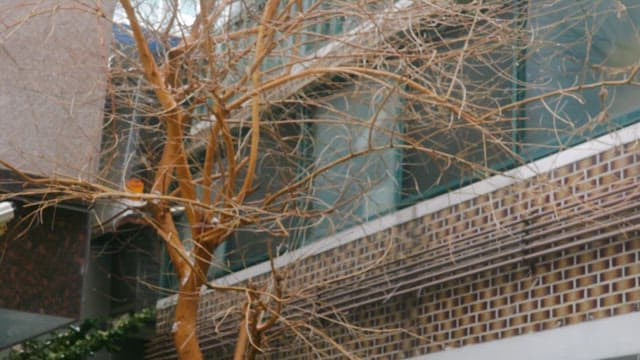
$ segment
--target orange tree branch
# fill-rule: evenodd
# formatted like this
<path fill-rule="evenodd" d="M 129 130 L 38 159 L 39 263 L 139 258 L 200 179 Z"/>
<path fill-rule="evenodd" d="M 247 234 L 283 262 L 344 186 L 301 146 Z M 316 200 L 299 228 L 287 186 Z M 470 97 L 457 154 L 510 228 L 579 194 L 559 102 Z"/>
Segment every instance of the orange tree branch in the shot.
<path fill-rule="evenodd" d="M 401 75 L 391 72 L 383 70 L 350 66 L 343 67 L 322 67 L 306 69 L 294 74 L 283 76 L 254 88 L 248 93 L 242 96 L 237 99 L 227 107 L 229 111 L 238 108 L 258 94 L 262 94 L 267 91 L 297 79 L 307 77 L 320 76 L 328 74 L 343 74 L 364 77 L 376 82 L 388 85 L 385 81 L 393 81 L 397 85 L 401 84 L 414 91 L 419 94 L 423 95 L 432 103 L 450 111 L 471 125 L 497 144 L 504 148 L 507 152 L 511 149 L 496 139 L 494 134 L 482 126 L 482 121 L 472 114 L 456 104 L 446 97 L 440 95 L 416 82 Z"/>
<path fill-rule="evenodd" d="M 183 112 L 169 91 L 154 59 L 149 49 L 133 8 L 129 0 L 120 0 L 129 21 L 139 54 L 141 64 L 147 79 L 153 86 L 154 92 L 166 114 L 164 118 L 167 128 L 167 140 L 152 189 L 163 194 L 167 192 L 170 181 L 172 170 L 175 169 L 181 196 L 189 200 L 196 200 L 196 194 L 191 174 L 186 158 L 182 135 Z M 188 206 L 186 210 L 188 219 L 193 228 L 198 221 L 196 214 L 192 206 Z"/>
<path fill-rule="evenodd" d="M 275 297 L 275 309 L 271 311 L 269 319 L 267 321 L 256 324 L 256 331 L 258 334 L 262 333 L 274 325 L 280 316 L 282 311 L 282 307 L 283 289 L 282 291 L 283 283 L 283 278 L 281 274 L 277 271 L 274 261 L 274 255 L 272 249 L 271 244 L 269 244 L 267 249 L 268 249 L 271 272 L 273 280 Z"/>
<path fill-rule="evenodd" d="M 268 30 L 269 32 L 266 37 L 269 41 L 264 44 L 262 55 L 259 58 L 256 51 L 254 63 L 242 78 L 237 81 L 236 85 L 232 88 L 226 89 L 228 90 L 224 97 L 225 100 L 229 100 L 233 96 L 237 94 L 239 89 L 241 89 L 252 76 L 255 73 L 257 66 L 261 64 L 263 60 L 276 46 L 277 42 L 273 41 L 273 33 L 275 29 L 269 26 Z M 278 17 L 273 16 L 271 20 L 276 20 L 280 22 L 283 22 L 287 20 L 292 7 L 298 0 L 290 0 Z M 301 15 L 294 24 L 288 27 L 288 29 L 283 32 L 281 38 L 286 38 L 291 32 L 294 29 L 303 22 L 304 19 Z M 259 33 L 263 27 L 258 25 L 257 27 L 249 29 L 254 31 L 246 33 L 249 35 L 253 33 Z M 238 32 L 229 34 L 229 39 L 232 35 L 239 34 Z M 257 46 L 258 38 L 254 42 L 254 46 Z"/>
<path fill-rule="evenodd" d="M 279 0 L 268 0 L 264 11 L 256 45 L 256 60 L 252 68 L 252 80 L 254 88 L 259 88 L 261 81 L 261 72 L 260 67 L 266 54 L 265 50 L 272 40 L 273 32 L 270 23 L 274 17 L 279 4 Z M 260 93 L 255 92 L 252 97 L 251 142 L 251 146 L 247 171 L 243 184 L 236 197 L 241 203 L 251 187 L 257 162 L 260 133 Z"/>
<path fill-rule="evenodd" d="M 167 252 L 179 278 L 181 278 L 191 270 L 191 264 L 186 250 L 179 236 L 170 211 L 163 211 L 163 209 L 155 208 L 153 219 L 143 214 L 143 219 L 154 228 L 160 237 L 165 241 Z"/>

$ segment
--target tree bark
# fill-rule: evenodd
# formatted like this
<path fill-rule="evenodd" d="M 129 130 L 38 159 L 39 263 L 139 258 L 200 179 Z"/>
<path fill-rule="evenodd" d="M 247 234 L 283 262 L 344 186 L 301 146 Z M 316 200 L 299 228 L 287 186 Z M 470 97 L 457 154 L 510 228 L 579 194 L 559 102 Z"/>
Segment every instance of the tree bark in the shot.
<path fill-rule="evenodd" d="M 238 337 L 236 341 L 236 345 L 234 355 L 234 360 L 244 360 L 244 355 L 248 346 L 248 340 L 247 325 L 245 321 L 241 321 L 240 324 Z"/>
<path fill-rule="evenodd" d="M 186 360 L 202 360 L 203 356 L 198 341 L 198 337 L 196 332 L 199 297 L 199 287 L 193 288 L 196 283 L 195 279 L 190 279 L 186 284 L 180 286 L 180 292 L 177 298 L 177 303 L 175 309 L 175 321 L 172 328 L 172 333 L 174 342 L 179 359 Z"/>

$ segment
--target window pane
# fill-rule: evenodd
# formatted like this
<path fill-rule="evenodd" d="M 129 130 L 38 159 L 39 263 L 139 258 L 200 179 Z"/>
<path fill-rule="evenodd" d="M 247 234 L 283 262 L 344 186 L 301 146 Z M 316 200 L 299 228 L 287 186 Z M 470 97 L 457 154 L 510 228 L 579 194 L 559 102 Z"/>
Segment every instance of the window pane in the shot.
<path fill-rule="evenodd" d="M 251 191 L 247 196 L 244 206 L 240 210 L 243 215 L 253 217 L 272 216 L 263 210 L 262 201 L 266 198 L 289 184 L 299 175 L 302 159 L 302 127 L 290 119 L 300 115 L 295 110 L 289 113 L 265 114 L 265 119 L 262 123 L 260 135 L 260 152 Z M 211 269 L 210 276 L 218 276 L 229 271 L 236 271 L 263 261 L 267 260 L 269 255 L 268 246 L 271 246 L 272 254 L 280 254 L 284 251 L 293 247 L 289 242 L 296 240 L 285 237 L 280 227 L 273 221 L 267 221 L 265 226 L 249 226 L 243 225 L 228 238 L 223 245 L 223 260 Z M 285 229 L 290 229 L 294 227 L 294 221 L 291 216 L 284 213 L 278 219 Z M 242 186 L 246 173 L 246 166 L 237 174 L 236 183 L 236 190 Z M 250 136 L 249 128 L 245 127 L 232 129 L 233 133 L 244 132 L 240 137 L 247 140 Z M 299 195 L 295 192 L 285 195 L 292 197 L 285 200 L 292 202 Z M 248 158 L 250 149 L 247 145 L 241 157 Z M 215 182 L 213 194 L 217 194 L 220 184 Z M 277 207 L 280 200 L 276 200 L 271 205 Z"/>
<path fill-rule="evenodd" d="M 536 46 L 530 49 L 526 64 L 526 77 L 532 87 L 527 93 L 527 97 L 535 97 L 552 91 L 624 78 L 632 64 L 636 64 L 640 56 L 640 2 L 633 0 L 619 1 L 605 0 L 557 0 L 553 1 L 531 1 L 529 7 L 530 25 Z M 564 93 L 529 105 L 527 109 L 528 118 L 524 127 L 524 155 L 537 156 L 556 150 L 561 146 L 572 144 L 602 132 L 608 120 L 637 109 L 640 88 L 629 86 L 607 87 L 598 86 L 592 89 Z"/>
<path fill-rule="evenodd" d="M 312 148 L 316 169 L 335 162 L 339 159 L 355 155 L 352 159 L 336 164 L 316 178 L 313 183 L 313 208 L 317 211 L 330 211 L 336 208 L 335 214 L 325 216 L 322 224 L 313 228 L 313 238 L 326 235 L 352 224 L 366 220 L 395 207 L 399 185 L 396 178 L 398 173 L 400 152 L 395 149 L 387 149 L 392 140 L 396 114 L 400 108 L 397 96 L 372 81 L 363 81 L 362 83 L 343 85 L 330 89 L 332 96 L 313 110 Z"/>
<path fill-rule="evenodd" d="M 419 94 L 405 101 L 401 118 L 406 148 L 403 153 L 402 164 L 402 193 L 403 205 L 409 205 L 420 199 L 458 188 L 470 182 L 490 175 L 513 164 L 514 154 L 514 132 L 512 112 L 498 113 L 478 124 L 441 105 L 429 101 L 428 97 Z M 447 99 L 449 104 L 477 117 L 512 102 L 515 94 L 513 81 L 514 51 L 510 44 L 496 44 L 483 42 L 483 37 L 476 35 L 468 45 L 470 50 L 462 50 L 468 34 L 466 29 L 446 29 L 437 33 L 424 35 L 426 43 L 436 43 L 437 48 L 444 53 L 455 54 L 450 61 L 441 63 L 414 64 L 415 68 L 422 71 L 422 76 L 415 80 L 435 93 Z"/>

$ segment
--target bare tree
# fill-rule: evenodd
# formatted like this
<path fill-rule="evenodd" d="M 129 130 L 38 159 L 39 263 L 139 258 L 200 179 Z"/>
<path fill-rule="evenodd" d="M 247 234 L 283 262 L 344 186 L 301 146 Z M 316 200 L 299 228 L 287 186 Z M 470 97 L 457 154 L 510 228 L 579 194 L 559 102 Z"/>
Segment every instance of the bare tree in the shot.
<path fill-rule="evenodd" d="M 538 7 L 523 1 L 314 1 L 300 0 L 164 2 L 120 1 L 123 13 L 119 27 L 134 38 L 135 49 L 115 46 L 111 63 L 111 81 L 107 101 L 100 181 L 90 182 L 64 178 L 36 179 L 17 171 L 28 182 L 44 186 L 38 190 L 96 202 L 110 200 L 127 209 L 128 220 L 152 226 L 164 241 L 179 282 L 173 336 L 180 359 L 202 359 L 195 327 L 201 287 L 246 293 L 234 358 L 251 358 L 266 345 L 262 336 L 276 324 L 288 326 L 283 310 L 294 292 L 287 290 L 284 273 L 272 266 L 272 281 L 265 287 L 219 286 L 208 282 L 208 274 L 252 262 L 256 258 L 273 259 L 285 246 L 294 247 L 435 194 L 523 163 L 538 155 L 577 141 L 580 134 L 605 123 L 611 112 L 625 112 L 625 99 L 634 94 L 639 65 L 633 61 L 597 60 L 594 55 L 578 56 L 596 47 L 594 35 L 603 24 L 591 20 L 598 16 L 625 21 L 625 16 L 638 9 L 595 1 L 586 6 L 549 1 Z M 571 74 L 565 83 L 550 82 L 544 73 L 561 69 Z M 561 27 L 580 32 L 580 46 L 562 39 Z M 236 264 L 220 262 L 215 257 L 216 249 L 227 252 Z M 564 23 L 560 17 L 578 6 L 582 13 Z M 589 105 L 580 120 L 566 108 Z M 181 222 L 175 214 L 185 213 Z"/>

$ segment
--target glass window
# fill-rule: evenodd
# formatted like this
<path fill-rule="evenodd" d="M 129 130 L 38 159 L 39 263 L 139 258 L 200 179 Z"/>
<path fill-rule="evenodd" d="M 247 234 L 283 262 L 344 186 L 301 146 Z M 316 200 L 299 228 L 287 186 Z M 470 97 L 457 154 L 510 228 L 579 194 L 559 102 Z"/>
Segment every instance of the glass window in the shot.
<path fill-rule="evenodd" d="M 515 132 L 512 112 L 498 113 L 479 124 L 449 109 L 429 101 L 428 97 L 418 94 L 405 100 L 400 118 L 406 147 L 402 153 L 401 194 L 403 206 L 410 205 L 421 199 L 458 188 L 471 182 L 491 175 L 495 172 L 513 166 L 515 157 Z M 483 43 L 482 37 L 478 37 L 481 44 L 470 43 L 464 57 L 460 55 L 467 38 L 467 29 L 446 28 L 422 33 L 425 44 L 432 44 L 434 50 L 449 55 L 449 60 L 438 64 L 414 62 L 413 67 L 422 75 L 414 80 L 439 95 L 447 98 L 448 103 L 470 114 L 483 114 L 513 102 L 515 94 L 513 75 L 515 65 L 513 48 L 508 44 Z M 410 95 L 413 89 L 406 88 Z"/>
<path fill-rule="evenodd" d="M 262 201 L 293 181 L 299 175 L 303 142 L 302 126 L 288 119 L 298 116 L 296 109 L 286 112 L 274 109 L 271 114 L 264 114 L 260 135 L 260 152 L 251 189 L 240 211 L 241 214 L 255 218 L 266 217 L 272 218 L 273 214 L 263 211 Z M 292 247 L 290 243 L 294 238 L 287 238 L 275 220 L 265 221 L 268 225 L 256 226 L 242 224 L 218 249 L 208 276 L 214 277 L 226 274 L 230 271 L 236 271 L 268 259 L 268 245 L 273 253 L 278 254 Z M 249 122 L 231 124 L 231 135 L 236 139 L 250 139 Z M 294 226 L 294 219 L 284 212 L 278 220 L 284 228 L 289 229 Z M 235 191 L 240 190 L 246 175 L 246 164 L 236 175 Z M 212 197 L 216 197 L 222 190 L 224 177 L 212 183 L 211 188 Z M 237 158 L 248 158 L 250 149 L 247 140 Z M 294 192 L 286 200 L 292 202 L 297 200 L 298 193 Z M 277 208 L 282 199 L 276 199 L 271 205 Z"/>
<path fill-rule="evenodd" d="M 534 45 L 526 58 L 526 78 L 531 87 L 527 92 L 527 97 L 534 97 L 551 92 L 606 81 L 623 79 L 640 57 L 640 2 L 633 0 L 557 0 L 553 1 L 531 1 L 529 7 L 529 21 Z M 565 92 L 528 105 L 526 110 L 528 117 L 522 129 L 523 154 L 529 158 L 544 155 L 606 131 L 609 127 L 632 121 L 627 115 L 637 109 L 640 87 L 634 86 L 597 86 L 589 89 Z"/>
<path fill-rule="evenodd" d="M 379 214 L 395 208 L 399 185 L 397 179 L 400 161 L 400 150 L 389 148 L 389 144 L 397 133 L 396 116 L 400 108 L 398 96 L 393 93 L 394 89 L 386 89 L 372 81 L 336 83 L 326 89 L 327 95 L 312 111 L 311 147 L 313 152 L 312 157 L 315 169 L 321 168 L 342 159 L 348 159 L 333 166 L 314 179 L 312 187 L 312 209 L 321 212 L 336 211 L 323 217 L 322 221 L 311 229 L 313 239 L 330 234 L 347 226 L 370 219 Z"/>
<path fill-rule="evenodd" d="M 287 120 L 289 115 L 279 114 L 274 116 L 280 120 L 263 121 L 260 138 L 260 155 L 257 165 L 252 189 L 246 199 L 244 208 L 242 212 L 254 217 L 270 216 L 270 214 L 262 212 L 262 200 L 289 184 L 298 176 L 301 159 L 300 155 L 302 140 L 301 127 Z M 213 266 L 209 274 L 216 276 L 231 271 L 236 271 L 268 259 L 269 245 L 273 254 L 280 254 L 291 247 L 292 238 L 287 238 L 279 226 L 272 221 L 266 221 L 270 225 L 256 226 L 242 226 L 223 243 L 222 260 L 219 266 Z M 278 221 L 287 229 L 292 229 L 294 222 L 290 215 L 282 214 Z M 245 177 L 246 165 L 237 176 L 236 190 L 240 188 Z M 242 138 L 249 138 L 248 128 L 239 128 L 234 130 L 247 132 Z M 278 206 L 277 199 L 273 205 Z M 295 192 L 292 197 L 296 198 Z"/>

